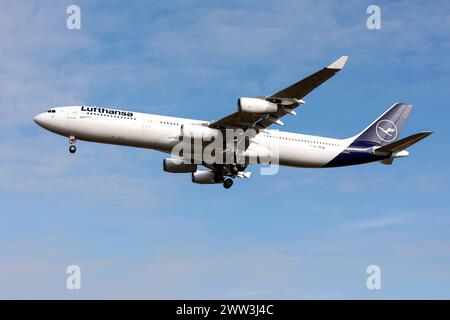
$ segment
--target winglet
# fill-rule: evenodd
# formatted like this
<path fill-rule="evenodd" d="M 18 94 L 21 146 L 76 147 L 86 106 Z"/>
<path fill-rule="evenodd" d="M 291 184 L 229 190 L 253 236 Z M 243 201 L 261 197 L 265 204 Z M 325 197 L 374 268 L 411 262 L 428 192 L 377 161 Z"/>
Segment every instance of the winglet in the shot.
<path fill-rule="evenodd" d="M 339 70 L 343 68 L 348 58 L 348 56 L 343 56 L 341 57 L 327 67 L 329 69 L 334 69 Z"/>

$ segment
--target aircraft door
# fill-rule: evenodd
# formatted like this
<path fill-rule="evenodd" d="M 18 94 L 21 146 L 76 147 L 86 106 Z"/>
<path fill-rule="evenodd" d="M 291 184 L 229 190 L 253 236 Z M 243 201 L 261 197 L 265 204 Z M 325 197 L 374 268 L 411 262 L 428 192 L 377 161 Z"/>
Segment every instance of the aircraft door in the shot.
<path fill-rule="evenodd" d="M 143 118 L 143 128 L 144 132 L 148 131 L 152 126 L 152 120 L 150 116 L 146 115 Z"/>
<path fill-rule="evenodd" d="M 72 107 L 67 109 L 66 120 L 67 118 L 67 126 L 71 129 L 77 129 L 79 120 L 80 120 L 79 109 L 76 107 Z"/>

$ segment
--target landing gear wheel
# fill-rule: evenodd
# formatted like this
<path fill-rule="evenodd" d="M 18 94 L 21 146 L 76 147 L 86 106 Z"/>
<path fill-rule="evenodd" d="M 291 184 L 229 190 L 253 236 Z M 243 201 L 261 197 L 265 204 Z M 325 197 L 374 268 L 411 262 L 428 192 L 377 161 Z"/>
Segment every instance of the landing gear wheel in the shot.
<path fill-rule="evenodd" d="M 235 165 L 234 164 L 231 168 L 231 173 L 235 175 L 236 174 L 240 171 L 239 170 L 237 166 Z"/>
<path fill-rule="evenodd" d="M 71 145 L 69 148 L 69 152 L 73 154 L 74 153 L 76 152 L 76 146 L 75 145 Z"/>
<path fill-rule="evenodd" d="M 241 172 L 245 170 L 247 166 L 246 164 L 238 164 L 237 167 L 238 171 Z"/>
<path fill-rule="evenodd" d="M 233 184 L 233 180 L 229 178 L 228 178 L 224 180 L 223 185 L 224 188 L 227 189 L 231 188 L 231 187 Z"/>

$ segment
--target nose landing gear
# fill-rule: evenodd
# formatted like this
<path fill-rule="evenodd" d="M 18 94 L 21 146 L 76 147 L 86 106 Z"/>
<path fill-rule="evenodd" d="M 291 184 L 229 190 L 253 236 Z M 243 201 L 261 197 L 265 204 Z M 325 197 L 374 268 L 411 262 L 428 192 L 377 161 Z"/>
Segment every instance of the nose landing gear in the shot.
<path fill-rule="evenodd" d="M 75 153 L 77 148 L 76 147 L 75 145 L 76 139 L 74 136 L 70 136 L 69 138 L 69 142 L 70 146 L 69 147 L 69 151 L 71 154 Z"/>

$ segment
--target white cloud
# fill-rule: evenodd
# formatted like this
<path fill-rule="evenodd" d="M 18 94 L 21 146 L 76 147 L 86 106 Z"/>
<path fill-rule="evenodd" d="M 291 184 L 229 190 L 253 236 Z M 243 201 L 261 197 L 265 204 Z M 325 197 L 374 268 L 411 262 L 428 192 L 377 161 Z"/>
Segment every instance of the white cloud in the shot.
<path fill-rule="evenodd" d="M 407 215 L 391 214 L 391 215 L 387 214 L 382 216 L 368 219 L 364 220 L 360 220 L 348 222 L 345 223 L 340 227 L 346 230 L 363 230 L 370 229 L 383 228 L 397 225 L 401 225 L 409 222 L 411 218 Z"/>

